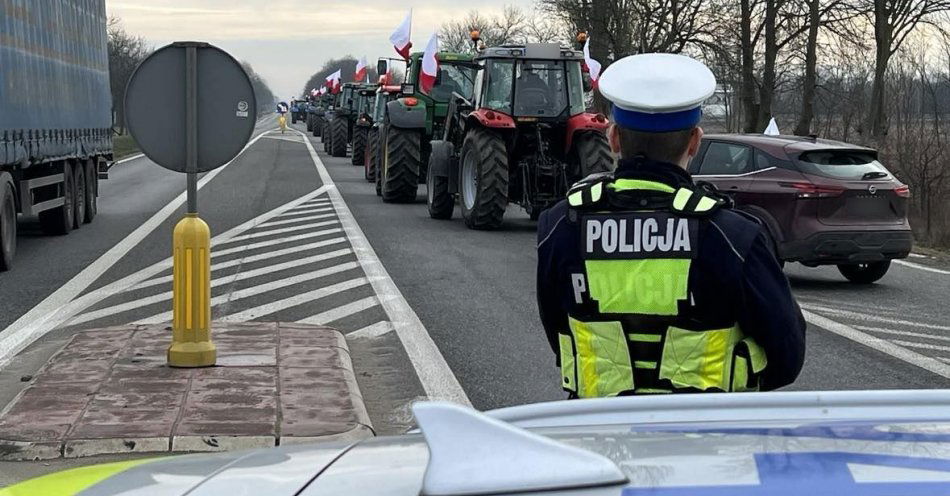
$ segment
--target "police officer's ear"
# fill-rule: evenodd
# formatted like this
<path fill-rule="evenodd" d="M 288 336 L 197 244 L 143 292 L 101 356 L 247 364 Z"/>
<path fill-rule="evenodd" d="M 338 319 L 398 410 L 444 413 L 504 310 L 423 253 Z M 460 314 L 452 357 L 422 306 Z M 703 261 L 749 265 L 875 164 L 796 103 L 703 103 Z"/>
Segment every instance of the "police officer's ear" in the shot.
<path fill-rule="evenodd" d="M 701 144 L 701 140 L 704 134 L 702 127 L 697 126 L 691 131 L 688 149 L 687 150 L 687 157 L 690 158 L 695 157 Z"/>
<path fill-rule="evenodd" d="M 620 139 L 620 132 L 619 127 L 612 123 L 607 130 L 607 135 L 610 147 L 613 153 L 619 156 L 621 152 Z"/>

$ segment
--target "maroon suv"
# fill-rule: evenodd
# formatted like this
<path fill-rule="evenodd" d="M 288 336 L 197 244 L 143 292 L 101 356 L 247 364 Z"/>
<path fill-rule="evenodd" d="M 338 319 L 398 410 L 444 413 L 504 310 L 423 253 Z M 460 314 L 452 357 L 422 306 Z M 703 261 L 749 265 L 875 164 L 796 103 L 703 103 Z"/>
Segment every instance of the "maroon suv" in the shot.
<path fill-rule="evenodd" d="M 880 279 L 888 270 L 891 259 L 907 257 L 912 247 L 912 236 L 906 213 L 909 188 L 893 176 L 878 160 L 876 150 L 836 141 L 790 136 L 739 135 L 722 134 L 705 136 L 701 148 L 688 168 L 697 181 L 707 181 L 734 198 L 736 207 L 762 220 L 774 240 L 777 258 L 782 262 L 793 261 L 809 266 L 834 264 L 849 281 L 867 284 Z"/>

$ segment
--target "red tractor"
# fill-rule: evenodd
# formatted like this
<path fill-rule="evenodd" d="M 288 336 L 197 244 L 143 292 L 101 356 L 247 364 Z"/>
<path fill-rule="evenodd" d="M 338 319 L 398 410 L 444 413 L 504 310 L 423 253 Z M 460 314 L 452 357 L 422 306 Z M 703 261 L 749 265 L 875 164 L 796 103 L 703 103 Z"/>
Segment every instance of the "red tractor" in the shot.
<path fill-rule="evenodd" d="M 500 226 L 508 203 L 513 202 L 523 207 L 532 219 L 537 219 L 541 211 L 564 198 L 572 183 L 592 173 L 611 171 L 615 164 L 604 131 L 609 124 L 605 116 L 586 112 L 582 52 L 552 44 L 528 44 L 524 45 L 494 47 L 481 50 L 474 60 L 477 67 L 473 100 L 453 93 L 442 139 L 432 141 L 427 178 L 429 216 L 439 219 L 451 219 L 457 194 L 466 226 L 475 229 L 493 229 Z"/>

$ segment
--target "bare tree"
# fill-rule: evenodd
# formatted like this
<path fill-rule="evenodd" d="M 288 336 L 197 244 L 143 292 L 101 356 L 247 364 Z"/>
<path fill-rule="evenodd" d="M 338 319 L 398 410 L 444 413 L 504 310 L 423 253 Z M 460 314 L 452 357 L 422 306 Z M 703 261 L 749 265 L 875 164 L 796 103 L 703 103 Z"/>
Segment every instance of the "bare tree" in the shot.
<path fill-rule="evenodd" d="M 122 135 L 125 131 L 124 106 L 125 88 L 135 69 L 153 50 L 143 37 L 131 35 L 124 28 L 119 18 L 111 15 L 107 22 L 107 30 L 108 40 L 107 44 L 110 76 L 110 87 L 112 96 L 113 110 L 116 120 L 117 132 Z"/>
<path fill-rule="evenodd" d="M 875 67 L 871 98 L 867 119 L 867 129 L 872 137 L 877 138 L 886 134 L 885 106 L 886 92 L 886 83 L 885 78 L 889 61 L 911 34 L 922 24 L 932 24 L 935 20 L 935 14 L 950 10 L 950 0 L 867 0 L 874 3 L 869 10 L 873 21 L 875 40 Z"/>
<path fill-rule="evenodd" d="M 554 42 L 563 37 L 566 30 L 552 19 L 532 13 L 530 14 L 518 7 L 509 5 L 499 15 L 486 15 L 476 10 L 469 11 L 463 18 L 447 22 L 442 25 L 439 32 L 440 44 L 443 50 L 455 52 L 473 52 L 475 48 L 470 35 L 472 31 L 479 31 L 481 42 L 488 46 L 496 46 L 506 44 L 521 44 L 531 42 Z"/>

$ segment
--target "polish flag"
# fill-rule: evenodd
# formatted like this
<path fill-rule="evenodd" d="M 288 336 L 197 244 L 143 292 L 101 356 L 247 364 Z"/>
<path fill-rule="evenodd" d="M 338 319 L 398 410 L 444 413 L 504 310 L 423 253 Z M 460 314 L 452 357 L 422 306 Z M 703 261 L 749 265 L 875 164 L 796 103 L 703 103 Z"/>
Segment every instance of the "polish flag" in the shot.
<path fill-rule="evenodd" d="M 439 50 L 439 41 L 437 33 L 433 33 L 425 49 L 421 63 L 420 84 L 422 93 L 428 93 L 434 86 L 439 66 L 438 67 L 437 53 Z"/>
<path fill-rule="evenodd" d="M 405 59 L 409 59 L 410 52 L 409 51 L 412 45 L 410 40 L 411 28 L 411 21 L 412 11 L 410 9 L 403 21 L 390 36 L 390 40 L 396 51 L 398 53 Z"/>
<path fill-rule="evenodd" d="M 594 87 L 597 89 L 599 77 L 601 70 L 601 64 L 590 57 L 589 48 L 590 39 L 589 36 L 584 45 L 583 50 L 584 59 Z"/>
<path fill-rule="evenodd" d="M 354 81 L 357 82 L 361 82 L 366 79 L 367 75 L 367 65 L 366 56 L 362 56 L 356 65 Z"/>
<path fill-rule="evenodd" d="M 341 73 L 342 69 L 338 69 L 337 71 L 330 75 L 328 79 L 330 82 L 330 89 L 333 94 L 335 94 L 339 92 L 341 88 L 341 78 L 342 74 Z"/>

